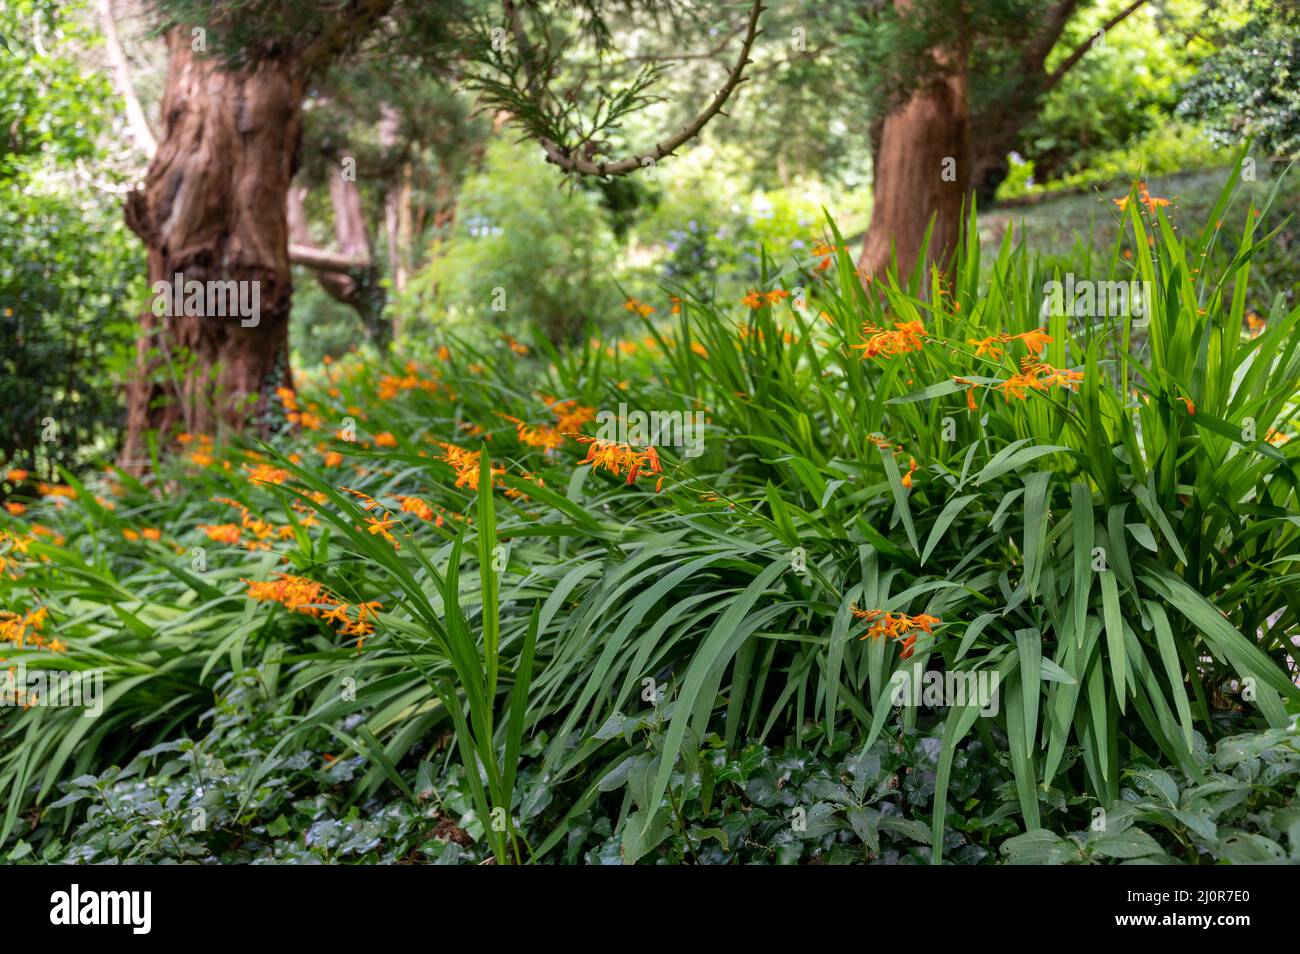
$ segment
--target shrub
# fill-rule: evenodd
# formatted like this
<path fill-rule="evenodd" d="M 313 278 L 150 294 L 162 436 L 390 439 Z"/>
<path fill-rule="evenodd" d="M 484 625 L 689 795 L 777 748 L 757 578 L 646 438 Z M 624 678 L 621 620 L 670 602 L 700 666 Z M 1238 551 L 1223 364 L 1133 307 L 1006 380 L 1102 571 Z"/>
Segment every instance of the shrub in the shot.
<path fill-rule="evenodd" d="M 584 325 L 612 312 L 619 299 L 609 276 L 614 244 L 608 217 L 597 197 L 589 192 L 557 186 L 540 156 L 519 145 L 497 140 L 489 145 L 483 170 L 467 178 L 460 197 L 457 226 L 442 255 L 433 260 L 424 274 L 414 279 L 411 294 L 416 296 L 426 284 L 435 290 L 435 302 L 455 316 L 519 332 L 534 321 L 553 342 L 572 341 Z M 504 298 L 504 289 L 511 289 L 510 300 Z"/>

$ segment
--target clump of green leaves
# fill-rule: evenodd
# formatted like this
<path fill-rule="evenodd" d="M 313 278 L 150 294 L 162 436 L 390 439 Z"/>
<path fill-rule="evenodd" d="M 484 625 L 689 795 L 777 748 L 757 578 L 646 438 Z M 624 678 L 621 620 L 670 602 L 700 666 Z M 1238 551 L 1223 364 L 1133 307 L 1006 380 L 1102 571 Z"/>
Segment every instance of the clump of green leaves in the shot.
<path fill-rule="evenodd" d="M 360 755 L 332 755 L 337 740 L 323 727 L 290 751 L 281 751 L 275 709 L 264 704 L 258 677 L 252 673 L 225 686 L 220 703 L 207 714 L 208 732 L 165 741 L 141 751 L 124 766 L 114 766 L 61 783 L 63 796 L 46 806 L 41 823 L 8 851 L 7 860 L 52 863 L 476 863 L 484 854 L 472 835 L 455 822 L 471 812 L 470 796 L 457 767 L 441 775 L 436 787 L 427 761 L 414 800 L 391 787 L 357 800 L 354 785 L 367 760 Z M 58 820 L 73 817 L 79 820 L 68 830 Z"/>
<path fill-rule="evenodd" d="M 1204 773 L 1201 778 L 1182 783 L 1174 774 L 1152 765 L 1135 765 L 1126 770 L 1126 784 L 1116 805 L 1095 815 L 1091 827 L 1062 836 L 1043 829 L 1007 839 L 1000 851 L 1009 863 L 1030 864 L 1159 863 L 1163 864 L 1270 863 L 1300 861 L 1300 808 L 1295 807 L 1300 782 L 1300 725 L 1288 727 L 1222 738 L 1211 754 L 1200 737 L 1197 751 Z"/>

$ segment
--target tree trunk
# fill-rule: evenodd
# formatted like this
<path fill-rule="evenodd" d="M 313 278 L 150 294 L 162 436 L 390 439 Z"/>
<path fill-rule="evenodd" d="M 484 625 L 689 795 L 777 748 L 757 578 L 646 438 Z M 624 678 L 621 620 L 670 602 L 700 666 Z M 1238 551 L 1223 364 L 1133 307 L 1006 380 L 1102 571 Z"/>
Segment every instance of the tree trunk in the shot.
<path fill-rule="evenodd" d="M 993 205 L 998 188 L 1010 173 L 1009 154 L 1018 145 L 1021 132 L 1025 125 L 1037 116 L 1037 102 L 1029 102 L 1022 110 L 1015 113 L 999 110 L 990 115 L 972 117 L 972 148 L 970 185 L 982 210 Z"/>
<path fill-rule="evenodd" d="M 387 256 L 394 293 L 400 295 L 406 286 L 407 276 L 406 256 L 407 250 L 407 236 L 403 233 L 408 223 L 412 173 L 411 163 L 403 162 L 398 173 L 398 182 L 389 181 L 384 191 L 384 213 Z M 398 149 L 401 124 L 401 113 L 389 103 L 381 103 L 378 129 L 379 143 L 387 154 Z M 391 333 L 395 339 L 400 335 L 400 311 L 394 311 Z"/>
<path fill-rule="evenodd" d="M 170 61 L 162 107 L 164 134 L 141 187 L 127 197 L 126 220 L 147 247 L 150 282 L 156 292 L 176 281 L 204 283 L 206 292 L 196 315 L 174 309 L 174 298 L 145 313 L 137 349 L 138 369 L 127 390 L 128 430 L 121 457 L 124 468 L 144 469 L 147 431 L 167 432 L 179 426 L 199 434 L 242 429 L 256 418 L 265 432 L 275 386 L 288 380 L 287 337 L 291 292 L 285 198 L 299 159 L 305 79 L 293 57 L 270 58 L 251 71 L 227 72 L 217 60 L 191 50 L 189 30 L 173 29 L 168 36 Z M 213 308 L 213 282 L 235 282 L 243 309 L 234 317 L 226 307 Z"/>
<path fill-rule="evenodd" d="M 343 178 L 336 174 L 329 180 L 337 253 L 321 253 L 310 257 L 305 253 L 318 251 L 309 229 L 305 208 L 307 186 L 295 186 L 290 189 L 287 208 L 291 260 L 315 269 L 318 282 L 331 297 L 356 310 L 365 334 L 382 354 L 389 348 L 392 336 L 392 326 L 383 315 L 386 295 L 380 281 L 379 269 L 373 255 L 360 192 L 355 180 Z"/>
<path fill-rule="evenodd" d="M 938 50 L 933 53 L 940 72 L 925 79 L 904 104 L 884 117 L 874 149 L 875 154 L 872 215 L 859 263 L 859 271 L 868 278 L 884 274 L 895 254 L 902 273 L 910 272 L 918 260 L 931 215 L 936 217 L 927 255 L 929 261 L 942 263 L 956 248 L 964 202 L 970 183 L 971 129 L 965 50 Z M 897 7 L 907 8 L 907 0 L 896 0 Z"/>

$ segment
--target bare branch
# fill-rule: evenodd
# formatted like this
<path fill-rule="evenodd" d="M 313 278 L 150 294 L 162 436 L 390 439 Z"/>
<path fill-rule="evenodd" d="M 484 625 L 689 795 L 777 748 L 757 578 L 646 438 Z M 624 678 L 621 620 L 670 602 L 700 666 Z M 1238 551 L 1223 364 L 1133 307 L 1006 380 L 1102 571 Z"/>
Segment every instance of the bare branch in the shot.
<path fill-rule="evenodd" d="M 1076 47 L 1056 68 L 1046 79 L 1044 90 L 1051 90 L 1064 76 L 1092 47 L 1094 39 L 1090 39 Z M 1146 0 L 1137 0 L 1105 22 L 1097 33 L 1107 33 L 1113 28 L 1145 4 Z"/>
<path fill-rule="evenodd" d="M 373 264 L 369 257 L 355 257 L 327 251 L 305 245 L 291 243 L 288 247 L 289 256 L 291 263 L 321 271 L 345 273 L 351 270 L 368 268 Z"/>
<path fill-rule="evenodd" d="M 1047 59 L 1063 33 L 1069 21 L 1074 15 L 1079 5 L 1079 0 L 1061 0 L 1049 11 L 1044 19 L 1044 24 L 1025 49 L 1022 59 L 1021 69 L 1025 75 L 1036 76 L 1042 73 Z"/>

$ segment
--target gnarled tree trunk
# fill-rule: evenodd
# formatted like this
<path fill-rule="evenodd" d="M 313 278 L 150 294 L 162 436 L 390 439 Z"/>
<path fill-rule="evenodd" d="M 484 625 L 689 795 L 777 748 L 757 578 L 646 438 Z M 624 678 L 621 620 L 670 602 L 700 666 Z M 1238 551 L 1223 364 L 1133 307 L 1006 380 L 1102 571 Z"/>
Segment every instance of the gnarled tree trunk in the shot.
<path fill-rule="evenodd" d="M 266 58 L 251 70 L 227 72 L 216 59 L 191 50 L 189 31 L 175 29 L 169 34 L 170 62 L 162 108 L 163 136 L 142 185 L 127 198 L 126 220 L 147 247 L 150 283 L 202 282 L 236 282 L 246 304 L 256 303 L 256 314 L 232 315 L 176 313 L 170 302 L 144 314 L 137 355 L 139 367 L 128 387 L 128 432 L 120 460 L 127 469 L 143 470 L 147 431 L 167 432 L 179 427 L 209 434 L 225 427 L 238 431 L 265 414 L 275 387 L 287 378 L 287 337 L 291 290 L 285 198 L 300 155 L 304 74 L 292 56 Z"/>

